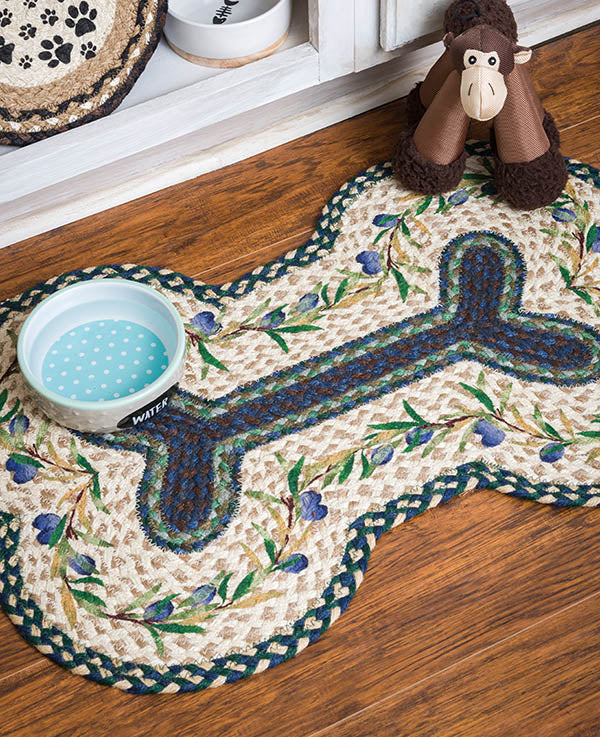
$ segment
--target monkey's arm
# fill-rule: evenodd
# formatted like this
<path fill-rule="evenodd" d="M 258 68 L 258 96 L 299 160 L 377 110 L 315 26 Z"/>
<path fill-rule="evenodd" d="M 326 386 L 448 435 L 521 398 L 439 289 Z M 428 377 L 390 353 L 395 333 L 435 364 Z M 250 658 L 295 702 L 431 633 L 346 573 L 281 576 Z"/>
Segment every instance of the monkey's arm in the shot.
<path fill-rule="evenodd" d="M 439 165 L 447 165 L 455 161 L 463 152 L 469 123 L 469 119 L 463 109 L 460 97 L 460 75 L 456 70 L 452 70 L 428 107 L 413 135 L 414 143 L 419 153 L 429 161 Z"/>
<path fill-rule="evenodd" d="M 506 163 L 524 163 L 532 161 L 547 152 L 551 146 L 543 126 L 544 112 L 541 102 L 534 88 L 528 70 L 522 65 L 518 63 L 506 78 L 507 98 L 503 108 L 494 121 L 494 130 L 499 158 Z"/>
<path fill-rule="evenodd" d="M 421 102 L 425 108 L 429 107 L 438 92 L 442 87 L 448 76 L 454 68 L 448 50 L 446 49 L 429 71 L 425 79 L 419 87 L 419 95 Z"/>

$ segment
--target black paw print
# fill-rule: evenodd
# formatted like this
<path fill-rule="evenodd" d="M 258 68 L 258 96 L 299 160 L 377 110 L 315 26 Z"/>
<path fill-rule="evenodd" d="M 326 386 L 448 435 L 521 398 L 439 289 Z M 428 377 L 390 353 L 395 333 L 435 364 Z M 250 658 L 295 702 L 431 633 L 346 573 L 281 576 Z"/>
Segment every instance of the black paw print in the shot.
<path fill-rule="evenodd" d="M 21 26 L 20 25 L 19 36 L 25 39 L 30 39 L 35 37 L 37 29 L 29 23 L 26 24 Z"/>
<path fill-rule="evenodd" d="M 27 69 L 31 68 L 33 62 L 33 58 L 26 54 L 27 55 L 25 55 L 19 59 L 19 66 L 23 68 L 23 69 Z"/>
<path fill-rule="evenodd" d="M 14 43 L 6 44 L 4 37 L 0 35 L 0 63 L 11 64 L 12 62 L 12 56 L 14 49 Z"/>
<path fill-rule="evenodd" d="M 51 9 L 47 9 L 41 13 L 40 17 L 43 23 L 52 26 L 58 21 L 58 16 L 55 10 Z"/>
<path fill-rule="evenodd" d="M 85 59 L 90 59 L 96 56 L 97 46 L 90 42 L 88 42 L 81 45 L 81 49 L 80 51 L 81 55 L 85 57 Z"/>
<path fill-rule="evenodd" d="M 0 11 L 0 27 L 4 27 L 10 25 L 12 21 L 13 14 L 6 8 Z"/>
<path fill-rule="evenodd" d="M 42 48 L 47 49 L 38 55 L 41 60 L 48 61 L 48 66 L 51 68 L 58 66 L 59 62 L 67 64 L 71 61 L 71 53 L 73 48 L 73 44 L 64 42 L 62 36 L 55 35 L 52 40 L 46 39 L 41 42 Z"/>
<path fill-rule="evenodd" d="M 30 9 L 36 8 L 38 0 L 23 0 L 23 4 L 25 8 Z"/>
<path fill-rule="evenodd" d="M 69 27 L 75 29 L 75 36 L 80 37 L 95 30 L 96 26 L 93 22 L 97 15 L 96 9 L 90 8 L 89 4 L 86 0 L 82 0 L 78 6 L 72 5 L 68 7 L 68 13 L 70 17 L 66 19 L 65 24 Z"/>

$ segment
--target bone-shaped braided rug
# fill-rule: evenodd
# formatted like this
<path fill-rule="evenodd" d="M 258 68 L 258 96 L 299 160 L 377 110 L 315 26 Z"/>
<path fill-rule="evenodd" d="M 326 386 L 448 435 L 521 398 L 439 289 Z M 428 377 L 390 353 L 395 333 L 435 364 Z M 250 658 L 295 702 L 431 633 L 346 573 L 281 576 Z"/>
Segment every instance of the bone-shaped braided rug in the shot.
<path fill-rule="evenodd" d="M 134 693 L 191 691 L 230 682 L 277 665 L 316 640 L 345 610 L 365 574 L 370 553 L 381 533 L 465 491 L 488 488 L 524 499 L 560 506 L 597 506 L 600 501 L 600 182 L 599 171 L 572 161 L 567 189 L 555 205 L 529 213 L 516 212 L 499 200 L 493 183 L 489 148 L 473 143 L 465 177 L 457 191 L 435 199 L 401 190 L 388 164 L 375 166 L 345 184 L 326 206 L 312 238 L 303 247 L 229 285 L 214 288 L 169 271 L 136 266 L 102 267 L 62 275 L 0 305 L 0 587 L 2 607 L 24 637 L 49 657 L 75 673 Z M 118 276 L 153 285 L 172 301 L 185 320 L 189 347 L 184 378 L 164 412 L 135 429 L 102 436 L 76 434 L 46 420 L 36 409 L 15 363 L 15 339 L 28 312 L 46 296 L 75 281 Z"/>

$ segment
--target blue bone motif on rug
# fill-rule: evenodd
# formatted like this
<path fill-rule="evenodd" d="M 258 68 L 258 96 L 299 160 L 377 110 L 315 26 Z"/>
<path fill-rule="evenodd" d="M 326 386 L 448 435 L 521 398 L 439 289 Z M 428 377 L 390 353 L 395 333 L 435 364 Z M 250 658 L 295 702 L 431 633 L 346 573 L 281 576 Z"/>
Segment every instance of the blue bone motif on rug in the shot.
<path fill-rule="evenodd" d="M 134 693 L 186 692 L 236 681 L 287 660 L 322 635 L 348 605 L 363 576 L 375 541 L 393 526 L 470 490 L 486 488 L 556 506 L 600 505 L 598 405 L 600 303 L 591 279 L 600 251 L 600 175 L 593 167 L 569 161 L 570 183 L 554 206 L 522 216 L 500 202 L 489 174 L 489 147 L 469 144 L 469 174 L 454 193 L 434 199 L 403 192 L 393 181 L 389 164 L 373 167 L 344 185 L 329 202 L 307 245 L 224 287 L 207 286 L 170 271 L 134 266 L 97 267 L 60 276 L 0 305 L 2 372 L 0 385 L 0 603 L 21 634 L 54 661 L 82 676 Z M 44 297 L 75 281 L 118 276 L 150 283 L 171 298 L 188 322 L 190 344 L 185 378 L 164 412 L 141 427 L 104 436 L 79 435 L 45 422 L 25 391 L 14 360 L 14 338 L 27 312 Z M 227 343 L 225 324 L 246 325 L 256 311 L 254 331 Z M 238 374 L 224 364 L 240 355 L 251 362 Z M 263 302 L 282 287 L 293 297 Z M 247 370 L 265 355 L 261 370 Z"/>
<path fill-rule="evenodd" d="M 154 543 L 180 553 L 200 550 L 223 531 L 236 512 L 240 492 L 239 471 L 245 452 L 371 401 L 385 393 L 406 386 L 459 361 L 474 360 L 526 381 L 538 381 L 568 386 L 597 380 L 600 370 L 600 335 L 593 328 L 574 321 L 521 311 L 521 295 L 526 273 L 518 248 L 508 239 L 492 232 L 476 232 L 457 237 L 443 252 L 439 266 L 439 304 L 428 312 L 390 326 L 242 388 L 212 403 L 180 390 L 160 416 L 145 423 L 141 432 L 129 431 L 110 439 L 88 436 L 92 442 L 145 452 L 148 466 L 139 490 L 139 509 L 146 532 Z M 160 485 L 160 506 L 149 514 L 156 491 L 149 479 Z M 224 491 L 215 495 L 215 486 Z"/>

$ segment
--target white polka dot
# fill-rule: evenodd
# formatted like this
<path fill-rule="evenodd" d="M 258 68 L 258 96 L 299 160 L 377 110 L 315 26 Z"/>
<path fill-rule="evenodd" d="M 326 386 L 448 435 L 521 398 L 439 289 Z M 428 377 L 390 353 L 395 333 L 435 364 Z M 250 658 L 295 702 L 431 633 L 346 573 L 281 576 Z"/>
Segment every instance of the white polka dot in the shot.
<path fill-rule="evenodd" d="M 108 344 L 109 347 L 113 347 L 116 345 L 112 342 Z"/>
<path fill-rule="evenodd" d="M 161 365 L 161 369 L 163 370 L 166 369 L 166 365 L 162 364 L 164 365 Z"/>
<path fill-rule="evenodd" d="M 64 360 L 64 362 L 69 362 L 70 360 L 70 358 L 69 357 L 65 357 Z"/>
<path fill-rule="evenodd" d="M 85 353 L 81 352 L 79 353 L 79 357 L 84 357 L 85 355 Z"/>
<path fill-rule="evenodd" d="M 137 374 L 131 374 L 131 377 L 132 379 L 136 379 L 137 378 Z"/>
<path fill-rule="evenodd" d="M 71 399 L 76 399 L 77 397 L 77 395 L 75 394 L 73 394 L 71 395 L 70 396 Z"/>
<path fill-rule="evenodd" d="M 84 338 L 81 342 L 82 344 L 86 344 L 87 342 L 86 338 L 85 340 Z"/>
<path fill-rule="evenodd" d="M 153 355 L 149 355 L 148 358 L 150 360 L 154 360 L 154 356 Z"/>
<path fill-rule="evenodd" d="M 83 329 L 87 332 L 91 331 L 90 330 L 90 327 L 86 327 Z"/>
<path fill-rule="evenodd" d="M 136 359 L 133 363 L 135 364 L 133 365 L 139 365 L 140 361 Z"/>
<path fill-rule="evenodd" d="M 62 376 L 66 376 L 67 372 L 66 371 L 62 371 L 61 374 Z"/>
<path fill-rule="evenodd" d="M 70 349 L 68 350 L 72 349 L 72 345 L 70 344 L 69 343 L 66 347 L 68 348 L 66 349 Z"/>
<path fill-rule="evenodd" d="M 107 389 L 107 385 L 105 384 L 101 384 L 101 388 L 105 389 L 106 387 Z"/>
<path fill-rule="evenodd" d="M 74 379 L 76 380 L 73 380 L 73 384 L 77 385 L 78 384 L 80 383 L 78 379 Z"/>
<path fill-rule="evenodd" d="M 108 355 L 110 356 L 106 356 L 106 360 L 109 361 L 113 360 L 112 359 L 112 356 Z"/>
<path fill-rule="evenodd" d="M 115 392 L 113 395 L 113 397 L 118 398 L 120 397 L 120 394 Z"/>
<path fill-rule="evenodd" d="M 152 370 L 151 369 L 147 369 L 146 372 L 146 374 L 152 374 Z"/>
<path fill-rule="evenodd" d="M 122 383 L 122 380 L 121 379 L 117 379 L 116 382 L 118 384 Z"/>
<path fill-rule="evenodd" d="M 100 350 L 100 348 L 99 347 L 95 347 L 93 350 L 95 351 L 93 352 L 99 352 Z"/>
<path fill-rule="evenodd" d="M 127 343 L 130 341 L 128 340 L 130 339 L 126 338 L 122 340 L 124 341 L 123 342 Z"/>
<path fill-rule="evenodd" d="M 155 348 L 157 344 L 154 342 L 153 342 L 149 345 L 154 348 L 154 346 Z"/>
<path fill-rule="evenodd" d="M 111 334 L 114 334 L 112 335 L 116 334 L 116 330 L 111 330 Z"/>
<path fill-rule="evenodd" d="M 141 339 L 142 338 L 144 337 L 143 333 L 139 333 L 137 337 Z"/>
<path fill-rule="evenodd" d="M 61 384 L 58 388 L 59 391 L 62 391 L 64 388 L 63 384 L 62 386 Z"/>
<path fill-rule="evenodd" d="M 139 352 L 140 350 L 141 352 L 141 347 L 137 346 L 135 350 Z"/>
<path fill-rule="evenodd" d="M 126 367 L 122 364 L 121 364 L 117 367 L 121 370 L 122 370 Z"/>
<path fill-rule="evenodd" d="M 89 379 L 94 379 L 95 377 L 95 375 L 93 374 L 91 374 L 89 375 L 88 376 Z"/>
<path fill-rule="evenodd" d="M 109 370 L 107 369 L 105 369 L 104 372 L 104 374 L 109 374 Z"/>
<path fill-rule="evenodd" d="M 53 380 L 52 379 L 51 377 L 47 377 L 46 381 L 49 383 Z"/>
<path fill-rule="evenodd" d="M 134 393 L 135 391 L 135 389 L 134 388 L 130 388 L 129 391 L 129 393 Z"/>
<path fill-rule="evenodd" d="M 87 394 L 91 394 L 92 389 L 91 391 L 91 389 L 86 389 L 85 392 Z"/>
<path fill-rule="evenodd" d="M 127 354 L 127 352 L 126 351 L 122 351 L 121 354 L 122 356 L 126 356 Z"/>
<path fill-rule="evenodd" d="M 131 326 L 126 326 L 126 330 L 131 330 Z"/>
<path fill-rule="evenodd" d="M 91 361 L 91 365 L 93 366 L 97 365 L 97 363 L 94 359 L 94 361 Z"/>
<path fill-rule="evenodd" d="M 99 323 L 100 327 L 104 327 L 105 323 L 103 322 L 101 322 Z"/>
<path fill-rule="evenodd" d="M 54 363 L 50 363 L 49 366 L 50 368 L 54 368 L 55 366 L 55 364 Z"/>
<path fill-rule="evenodd" d="M 57 355 L 57 350 L 52 350 L 51 353 L 55 355 L 56 353 Z"/>
<path fill-rule="evenodd" d="M 79 371 L 83 370 L 82 369 L 82 367 L 83 366 L 80 365 L 76 366 L 76 370 Z"/>
<path fill-rule="evenodd" d="M 69 333 L 70 336 L 74 336 L 75 334 L 75 332 L 73 331 Z"/>
<path fill-rule="evenodd" d="M 102 335 L 101 334 L 97 334 L 96 337 L 96 339 L 102 339 Z"/>

